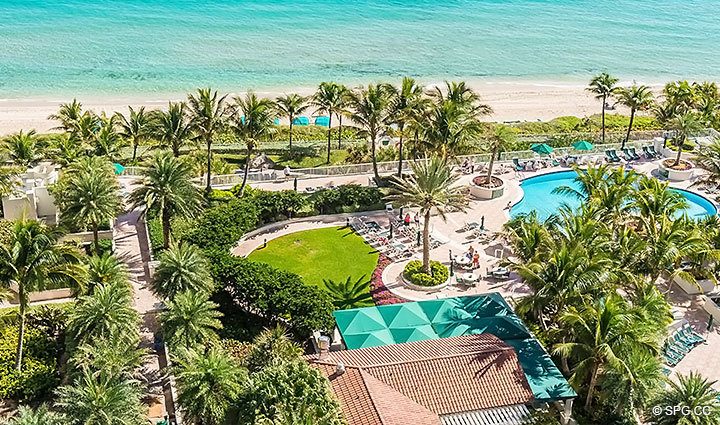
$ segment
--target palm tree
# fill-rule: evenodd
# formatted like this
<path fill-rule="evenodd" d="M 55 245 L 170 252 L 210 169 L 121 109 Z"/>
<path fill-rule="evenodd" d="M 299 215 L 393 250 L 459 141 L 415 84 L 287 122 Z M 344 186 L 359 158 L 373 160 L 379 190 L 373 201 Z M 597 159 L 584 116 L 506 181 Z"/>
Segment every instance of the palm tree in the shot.
<path fill-rule="evenodd" d="M 261 139 L 268 136 L 274 129 L 275 107 L 273 102 L 268 99 L 264 99 L 259 98 L 252 92 L 248 92 L 244 98 L 236 97 L 235 99 L 234 112 L 232 116 L 233 122 L 233 129 L 237 136 L 245 142 L 247 152 L 242 183 L 238 194 L 242 196 L 246 185 L 253 151 L 258 145 Z"/>
<path fill-rule="evenodd" d="M 412 122 L 417 115 L 420 109 L 424 109 L 423 99 L 424 90 L 422 86 L 416 83 L 415 79 L 408 77 L 404 77 L 399 88 L 389 85 L 388 88 L 391 94 L 391 104 L 390 121 L 398 127 L 399 138 L 398 147 L 399 154 L 398 171 L 398 177 L 402 177 L 403 146 L 404 132 L 408 123 Z"/>
<path fill-rule="evenodd" d="M 50 156 L 54 162 L 62 167 L 66 167 L 85 155 L 87 150 L 85 145 L 78 140 L 65 134 L 60 134 L 51 141 L 50 148 Z"/>
<path fill-rule="evenodd" d="M 711 184 L 717 187 L 720 183 L 720 140 L 715 139 L 710 144 L 701 146 L 695 159 L 696 164 L 707 172 L 698 177 L 698 182 L 702 182 L 707 184 Z"/>
<path fill-rule="evenodd" d="M 96 255 L 88 256 L 86 261 L 88 266 L 88 284 L 87 293 L 92 294 L 95 285 L 104 285 L 123 284 L 128 282 L 128 271 L 126 265 L 111 254 L 107 252 L 100 255 Z"/>
<path fill-rule="evenodd" d="M 677 407 L 677 410 L 660 409 L 656 414 L 656 409 L 651 409 L 651 416 L 654 424 L 661 425 L 720 425 L 720 406 L 718 402 L 719 392 L 713 388 L 715 382 L 706 379 L 696 372 L 691 371 L 689 375 L 677 375 L 677 381 L 669 379 L 665 388 L 655 401 L 653 406 L 670 407 Z"/>
<path fill-rule="evenodd" d="M 29 132 L 25 132 L 21 131 L 9 137 L 4 143 L 3 148 L 7 153 L 12 163 L 24 169 L 35 165 L 43 159 L 45 144 L 38 140 L 35 130 L 30 130 Z"/>
<path fill-rule="evenodd" d="M 454 185 L 459 177 L 453 173 L 453 169 L 448 163 L 446 158 L 435 156 L 428 159 L 414 163 L 412 167 L 413 175 L 402 179 L 395 178 L 392 182 L 393 186 L 387 199 L 401 204 L 420 208 L 419 214 L 424 217 L 423 240 L 423 269 L 425 273 L 430 273 L 430 260 L 429 256 L 430 244 L 430 238 L 429 234 L 431 214 L 436 211 L 444 221 L 448 208 L 463 210 L 468 202 L 460 187 Z"/>
<path fill-rule="evenodd" d="M 645 111 L 652 107 L 654 100 L 654 96 L 649 86 L 633 84 L 630 88 L 619 88 L 616 93 L 617 103 L 629 108 L 631 112 L 630 115 L 630 119 L 626 136 L 622 144 L 621 149 L 624 149 L 629 139 L 636 111 Z"/>
<path fill-rule="evenodd" d="M 605 143 L 606 128 L 605 127 L 605 112 L 608 98 L 612 96 L 617 90 L 616 84 L 619 80 L 605 72 L 604 72 L 597 75 L 592 78 L 587 89 L 586 90 L 594 94 L 596 99 L 602 100 L 602 109 L 601 113 L 602 119 L 601 125 L 602 131 L 602 143 Z"/>
<path fill-rule="evenodd" d="M 140 321 L 137 311 L 132 306 L 132 294 L 128 282 L 118 283 L 114 282 L 106 285 L 97 285 L 92 295 L 81 296 L 75 308 L 71 311 L 68 327 L 69 332 L 74 338 L 74 342 L 79 345 L 102 338 L 106 338 L 118 341 L 134 340 L 133 335 L 137 335 L 137 327 Z"/>
<path fill-rule="evenodd" d="M 111 164 L 106 159 L 99 157 L 86 157 L 71 166 L 58 182 L 53 191 L 60 214 L 61 221 L 66 225 L 88 227 L 92 230 L 95 252 L 100 253 L 99 236 L 99 227 L 103 224 L 115 219 L 117 215 L 122 209 L 122 201 L 119 193 L 120 187 Z"/>
<path fill-rule="evenodd" d="M 487 178 L 487 183 L 490 184 L 492 180 L 492 174 L 494 162 L 499 152 L 506 151 L 516 144 L 517 138 L 516 134 L 513 129 L 505 125 L 495 125 L 491 134 L 487 139 L 488 145 L 488 150 L 490 151 L 491 155 L 488 167 Z"/>
<path fill-rule="evenodd" d="M 303 353 L 303 349 L 288 336 L 286 328 L 280 325 L 275 327 L 265 329 L 254 338 L 243 358 L 243 365 L 252 373 L 261 371 L 266 368 L 276 366 L 281 366 L 293 361 L 299 360 Z"/>
<path fill-rule="evenodd" d="M 371 84 L 366 88 L 361 87 L 354 90 L 349 94 L 349 106 L 351 111 L 350 115 L 351 119 L 363 129 L 363 133 L 369 138 L 371 146 L 371 152 L 373 171 L 376 183 L 382 185 L 377 165 L 376 152 L 376 145 L 378 137 L 384 134 L 389 113 L 389 98 L 386 85 L 375 85 Z"/>
<path fill-rule="evenodd" d="M 61 425 L 65 423 L 64 418 L 48 409 L 47 405 L 44 404 L 34 409 L 27 406 L 20 406 L 16 415 L 10 419 L 7 425 Z"/>
<path fill-rule="evenodd" d="M 143 214 L 152 211 L 160 213 L 163 230 L 163 247 L 167 249 L 170 245 L 171 225 L 171 218 L 178 216 L 192 216 L 201 210 L 201 194 L 191 181 L 193 175 L 191 165 L 174 157 L 168 152 L 158 152 L 150 161 L 147 168 L 143 169 L 143 177 L 135 183 L 140 185 L 132 191 L 129 197 L 131 208 L 144 207 Z"/>
<path fill-rule="evenodd" d="M 79 118 L 75 125 L 76 126 L 70 134 L 70 139 L 81 145 L 86 150 L 91 148 L 92 144 L 95 140 L 96 134 L 99 130 L 101 126 L 101 118 L 90 111 L 85 111 Z"/>
<path fill-rule="evenodd" d="M 141 390 L 139 385 L 136 381 L 115 377 L 104 371 L 95 374 L 85 371 L 73 384 L 60 387 L 57 392 L 58 400 L 56 404 L 65 415 L 70 425 L 102 424 L 127 425 L 138 425 L 145 422 L 145 414 L 141 400 Z"/>
<path fill-rule="evenodd" d="M 342 310 L 365 306 L 369 304 L 372 299 L 372 296 L 369 291 L 369 282 L 364 275 L 352 283 L 350 275 L 346 280 L 337 282 L 332 280 L 323 280 L 325 287 L 331 298 L 334 306 L 338 309 Z"/>
<path fill-rule="evenodd" d="M 152 114 L 146 111 L 144 106 L 136 110 L 128 106 L 129 112 L 127 116 L 120 113 L 115 113 L 118 118 L 122 136 L 131 144 L 133 151 L 132 162 L 136 162 L 138 146 L 148 139 L 152 133 Z"/>
<path fill-rule="evenodd" d="M 92 143 L 94 147 L 94 156 L 106 156 L 110 161 L 115 161 L 121 158 L 123 149 L 126 145 L 126 141 L 117 131 L 117 125 L 118 115 L 114 115 L 110 117 L 101 116 L 99 123 L 99 128 L 93 138 Z"/>
<path fill-rule="evenodd" d="M 563 330 L 572 335 L 572 341 L 557 344 L 553 350 L 555 354 L 567 359 L 571 358 L 577 361 L 570 381 L 577 385 L 586 384 L 587 392 L 585 403 L 585 410 L 590 412 L 598 380 L 606 365 L 615 369 L 628 369 L 627 365 L 619 356 L 618 350 L 622 347 L 630 347 L 634 346 L 652 353 L 655 348 L 644 335 L 640 335 L 632 325 L 632 319 L 626 310 L 624 303 L 617 295 L 613 295 L 608 298 L 601 298 L 592 304 L 583 306 L 579 309 L 571 307 L 559 317 L 559 323 Z"/>
<path fill-rule="evenodd" d="M 178 396 L 177 401 L 185 419 L 201 425 L 222 425 L 233 403 L 243 391 L 247 380 L 247 371 L 238 364 L 234 359 L 217 347 L 211 347 L 207 352 L 194 350 L 186 351 L 181 351 L 174 368 L 174 374 L 177 384 Z"/>
<path fill-rule="evenodd" d="M 338 149 L 342 149 L 342 137 L 343 121 L 343 117 L 349 115 L 350 111 L 348 110 L 349 96 L 351 92 L 344 84 L 337 83 L 337 88 L 339 92 L 339 102 L 336 109 L 336 115 L 338 119 Z"/>
<path fill-rule="evenodd" d="M 21 182 L 18 178 L 21 171 L 18 167 L 12 167 L 0 166 L 0 198 L 11 194 L 20 186 Z"/>
<path fill-rule="evenodd" d="M 470 145 L 482 133 L 482 127 L 477 116 L 473 111 L 475 107 L 448 100 L 444 100 L 434 105 L 430 110 L 426 118 L 427 124 L 423 130 L 423 137 L 428 149 L 447 157 L 460 153 Z"/>
<path fill-rule="evenodd" d="M 321 82 L 310 103 L 317 108 L 317 112 L 328 114 L 329 120 L 327 134 L 327 163 L 330 164 L 331 146 L 332 122 L 332 117 L 341 107 L 343 103 L 343 94 L 338 84 L 333 82 Z"/>
<path fill-rule="evenodd" d="M 451 82 L 445 81 L 444 86 L 444 93 L 442 87 L 437 87 L 429 94 L 436 100 L 436 104 L 439 105 L 448 102 L 456 105 L 467 110 L 470 115 L 476 118 L 491 114 L 493 111 L 490 106 L 482 103 L 479 95 L 470 87 L 464 82 Z"/>
<path fill-rule="evenodd" d="M 297 94 L 286 94 L 276 98 L 276 106 L 280 114 L 281 114 L 289 118 L 289 146 L 292 150 L 293 130 L 293 123 L 294 119 L 305 111 L 306 111 L 309 106 L 307 97 L 304 97 Z"/>
<path fill-rule="evenodd" d="M 695 135 L 703 129 L 703 125 L 696 113 L 690 112 L 686 112 L 676 116 L 670 122 L 669 128 L 675 132 L 675 139 L 674 143 L 677 148 L 678 152 L 673 166 L 676 167 L 680 165 L 681 158 L 683 147 L 689 136 Z"/>
<path fill-rule="evenodd" d="M 198 345 L 205 345 L 210 342 L 216 341 L 218 337 L 215 331 L 222 328 L 222 324 L 219 319 L 223 315 L 215 309 L 219 306 L 208 300 L 208 294 L 204 292 L 186 291 L 177 294 L 173 299 L 166 302 L 167 310 L 161 313 L 159 317 L 165 338 L 171 346 L 176 347 L 193 348 Z"/>
<path fill-rule="evenodd" d="M 213 281 L 209 269 L 210 265 L 203 255 L 200 249 L 193 245 L 185 243 L 171 245 L 159 255 L 159 263 L 154 273 L 151 288 L 156 295 L 164 299 L 174 299 L 178 293 L 186 291 L 199 292 L 210 294 L 213 289 Z"/>
<path fill-rule="evenodd" d="M 107 373 L 111 376 L 127 379 L 143 379 L 140 369 L 147 355 L 146 349 L 139 348 L 136 340 L 129 344 L 127 340 L 117 340 L 113 338 L 100 338 L 81 345 L 72 353 L 69 363 L 74 373 L 79 373 L 86 371 L 95 374 Z"/>
<path fill-rule="evenodd" d="M 23 347 L 26 319 L 26 313 L 29 303 L 29 296 L 31 292 L 44 290 L 45 288 L 65 284 L 77 288 L 82 287 L 85 279 L 85 270 L 81 263 L 80 254 L 77 250 L 67 245 L 59 245 L 57 241 L 58 235 L 52 232 L 44 225 L 37 221 L 24 219 L 15 222 L 8 241 L 0 245 L 0 281 L 4 287 L 11 287 L 16 290 L 19 302 L 19 331 L 16 360 L 16 369 L 20 370 L 22 365 Z"/>
<path fill-rule="evenodd" d="M 190 114 L 193 130 L 197 137 L 205 143 L 207 156 L 207 180 L 206 193 L 208 196 L 211 192 L 211 177 L 212 155 L 211 149 L 214 136 L 225 129 L 227 125 L 227 116 L 229 111 L 225 103 L 227 95 L 219 97 L 217 91 L 213 91 L 209 88 L 197 90 L 197 94 L 188 96 L 189 116 Z"/>
<path fill-rule="evenodd" d="M 187 108 L 185 102 L 170 102 L 167 111 L 157 111 L 155 114 L 155 125 L 153 131 L 154 136 L 159 142 L 159 147 L 171 149 L 175 157 L 179 157 L 181 148 L 192 138 L 193 132 L 192 123 L 187 117 Z"/>
<path fill-rule="evenodd" d="M 83 114 L 82 105 L 76 98 L 71 101 L 73 102 L 61 104 L 57 113 L 53 114 L 48 117 L 49 120 L 59 121 L 60 125 L 52 129 L 56 130 L 62 130 L 69 133 L 74 132 L 77 128 L 77 124 Z"/>

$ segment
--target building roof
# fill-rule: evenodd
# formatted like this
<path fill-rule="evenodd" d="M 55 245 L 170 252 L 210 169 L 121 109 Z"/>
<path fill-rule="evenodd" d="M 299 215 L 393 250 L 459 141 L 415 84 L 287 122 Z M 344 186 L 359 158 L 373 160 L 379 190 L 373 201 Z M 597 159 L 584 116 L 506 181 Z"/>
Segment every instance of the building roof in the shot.
<path fill-rule="evenodd" d="M 438 425 L 442 416 L 520 404 L 531 403 L 534 398 L 514 350 L 495 336 L 488 334 L 478 334 L 443 339 L 421 341 L 383 346 L 332 352 L 322 359 L 311 355 L 310 360 L 328 376 L 350 425 L 361 424 L 389 424 Z M 345 366 L 345 373 L 339 375 L 335 372 L 338 362 Z"/>
<path fill-rule="evenodd" d="M 344 342 L 349 351 L 360 348 L 387 347 L 408 342 L 419 341 L 440 340 L 464 335 L 489 334 L 494 335 L 513 348 L 536 400 L 543 402 L 559 400 L 576 397 L 575 393 L 539 342 L 534 338 L 525 325 L 499 293 L 489 293 L 480 295 L 431 300 L 337 311 L 333 314 Z"/>

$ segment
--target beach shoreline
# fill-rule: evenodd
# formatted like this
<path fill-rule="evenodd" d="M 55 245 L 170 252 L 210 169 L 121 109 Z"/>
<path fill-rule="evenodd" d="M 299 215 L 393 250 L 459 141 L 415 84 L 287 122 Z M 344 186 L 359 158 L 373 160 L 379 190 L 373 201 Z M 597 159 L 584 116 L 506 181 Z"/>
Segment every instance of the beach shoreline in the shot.
<path fill-rule="evenodd" d="M 585 90 L 586 85 L 579 81 L 569 81 L 481 80 L 471 81 L 465 80 L 495 112 L 485 120 L 500 122 L 533 121 L 546 121 L 561 116 L 571 115 L 581 117 L 593 115 L 600 112 L 601 103 Z M 72 101 L 72 97 L 52 96 L 43 97 L 34 96 L 21 99 L 0 99 L 0 135 L 6 135 L 22 130 L 27 131 L 33 129 L 41 133 L 49 132 L 56 124 L 46 117 L 56 112 L 61 104 Z M 76 96 L 84 108 L 99 113 L 126 112 L 128 106 L 138 107 L 143 106 L 149 109 L 164 109 L 169 101 L 186 100 L 187 94 L 181 93 L 170 94 L 148 93 L 146 94 L 125 94 L 93 96 Z M 284 93 L 312 94 L 315 88 L 305 86 L 288 89 L 283 88 L 256 90 L 255 93 L 262 97 L 274 98 Z M 663 83 L 653 82 L 648 84 L 658 93 L 662 89 Z M 229 92 L 231 98 L 245 92 Z M 424 85 L 430 87 L 441 83 L 429 82 Z M 618 113 L 626 112 L 618 107 Z"/>

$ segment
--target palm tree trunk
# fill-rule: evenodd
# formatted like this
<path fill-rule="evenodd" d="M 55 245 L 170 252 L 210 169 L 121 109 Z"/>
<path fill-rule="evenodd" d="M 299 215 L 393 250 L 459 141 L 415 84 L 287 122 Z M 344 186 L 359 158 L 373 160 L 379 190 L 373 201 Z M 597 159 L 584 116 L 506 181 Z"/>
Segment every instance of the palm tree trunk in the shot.
<path fill-rule="evenodd" d="M 20 372 L 22 365 L 22 361 L 24 345 L 25 321 L 26 323 L 25 317 L 26 303 L 25 296 L 24 285 L 18 283 L 18 288 L 19 310 L 20 320 L 18 341 L 16 355 L 16 370 Z"/>
<path fill-rule="evenodd" d="M 138 143 L 135 141 L 133 141 L 133 153 L 132 162 L 135 163 L 137 155 Z"/>
<path fill-rule="evenodd" d="M 173 157 L 178 158 L 180 155 L 180 144 L 178 143 L 173 143 L 172 146 Z"/>
<path fill-rule="evenodd" d="M 99 236 L 98 227 L 97 223 L 92 223 L 93 241 L 95 252 L 95 253 L 99 255 L 100 253 Z"/>
<path fill-rule="evenodd" d="M 621 149 L 624 149 L 626 144 L 629 140 L 630 135 L 634 119 L 635 111 L 634 107 L 633 109 L 632 107 L 631 112 L 630 119 L 626 136 L 622 144 Z"/>
<path fill-rule="evenodd" d="M 402 178 L 402 174 L 403 152 L 403 127 L 402 123 L 399 127 L 400 136 L 399 139 L 399 150 L 398 171 L 398 178 Z"/>
<path fill-rule="evenodd" d="M 332 133 L 331 135 L 332 127 L 331 129 L 332 117 L 332 113 L 329 113 L 328 131 L 327 136 L 327 161 L 326 161 L 328 165 L 330 164 L 331 148 L 331 139 Z"/>
<path fill-rule="evenodd" d="M 585 404 L 585 410 L 588 412 L 591 406 L 594 393 L 594 389 L 596 385 L 598 372 L 599 370 L 599 365 L 596 360 L 593 366 L 591 374 L 589 386 Z"/>
<path fill-rule="evenodd" d="M 605 105 L 607 100 L 607 96 L 605 95 L 603 96 L 602 105 L 602 114 L 601 112 L 602 120 L 601 128 L 602 130 L 602 143 L 605 144 L 606 135 L 605 124 Z"/>
<path fill-rule="evenodd" d="M 382 186 L 381 185 L 380 177 L 377 165 L 376 154 L 376 139 L 375 141 L 376 136 L 374 134 L 371 138 L 371 156 L 374 176 L 377 184 L 378 186 Z"/>
<path fill-rule="evenodd" d="M 425 214 L 424 218 L 423 229 L 423 269 L 425 273 L 430 274 L 430 259 L 429 255 L 430 245 L 429 226 L 430 222 L 430 209 L 428 209 Z"/>
<path fill-rule="evenodd" d="M 676 159 L 674 165 L 675 166 L 679 165 L 680 163 L 682 153 L 682 149 L 684 145 L 685 141 L 685 137 L 683 136 L 680 140 L 683 142 L 678 144 L 677 145 L 678 151 Z"/>
<path fill-rule="evenodd" d="M 240 197 L 242 197 L 243 196 L 249 172 L 250 161 L 252 149 L 251 150 L 248 146 L 246 161 L 244 169 L 243 181 L 242 181 L 240 189 Z"/>
<path fill-rule="evenodd" d="M 206 139 L 207 151 L 207 174 L 206 193 L 210 195 L 211 189 L 211 146 L 212 140 L 211 142 L 211 137 L 207 137 Z"/>
<path fill-rule="evenodd" d="M 293 120 L 294 118 L 292 114 L 290 115 L 289 116 L 290 121 L 289 130 L 289 148 L 292 149 L 293 133 Z"/>
<path fill-rule="evenodd" d="M 491 151 L 491 156 L 488 167 L 487 180 L 489 186 L 490 183 L 492 178 L 492 174 L 495 158 L 495 151 L 493 151 L 492 153 Z"/>
<path fill-rule="evenodd" d="M 168 249 L 170 245 L 171 224 L 170 221 L 170 214 L 167 208 L 163 208 L 161 212 L 161 216 L 163 236 L 163 248 Z"/>
<path fill-rule="evenodd" d="M 338 135 L 338 149 L 340 149 L 342 148 L 341 144 L 342 140 L 342 114 L 337 114 L 339 122 Z"/>

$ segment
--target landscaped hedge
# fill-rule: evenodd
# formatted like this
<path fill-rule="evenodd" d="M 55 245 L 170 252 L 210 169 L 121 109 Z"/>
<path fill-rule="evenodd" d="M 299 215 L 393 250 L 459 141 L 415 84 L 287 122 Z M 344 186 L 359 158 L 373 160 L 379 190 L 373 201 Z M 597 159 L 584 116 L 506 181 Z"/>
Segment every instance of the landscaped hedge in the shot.
<path fill-rule="evenodd" d="M 423 270 L 423 263 L 419 260 L 411 260 L 405 267 L 404 272 L 404 277 L 412 283 L 419 286 L 429 287 L 441 285 L 447 281 L 449 277 L 449 272 L 448 268 L 439 262 L 435 261 L 430 261 L 430 274 L 425 273 Z"/>
<path fill-rule="evenodd" d="M 293 190 L 273 191 L 268 191 L 246 188 L 243 199 L 248 198 L 246 199 L 254 203 L 262 224 L 285 220 L 296 216 L 302 210 L 308 206 L 307 197 Z M 239 188 L 236 186 L 230 190 L 237 195 L 239 194 Z"/>
<path fill-rule="evenodd" d="M 206 209 L 201 217 L 197 221 L 195 230 L 188 234 L 185 238 L 188 242 L 192 243 L 204 249 L 215 249 L 226 250 L 235 245 L 244 234 L 256 227 L 259 222 L 259 212 L 255 203 L 249 198 L 239 199 L 235 198 Z"/>
<path fill-rule="evenodd" d="M 328 214 L 359 211 L 364 211 L 383 208 L 384 205 L 382 201 L 383 195 L 378 188 L 362 186 L 354 184 L 349 184 L 336 187 L 333 189 L 323 189 L 311 195 L 310 200 L 317 211 L 321 214 Z"/>

